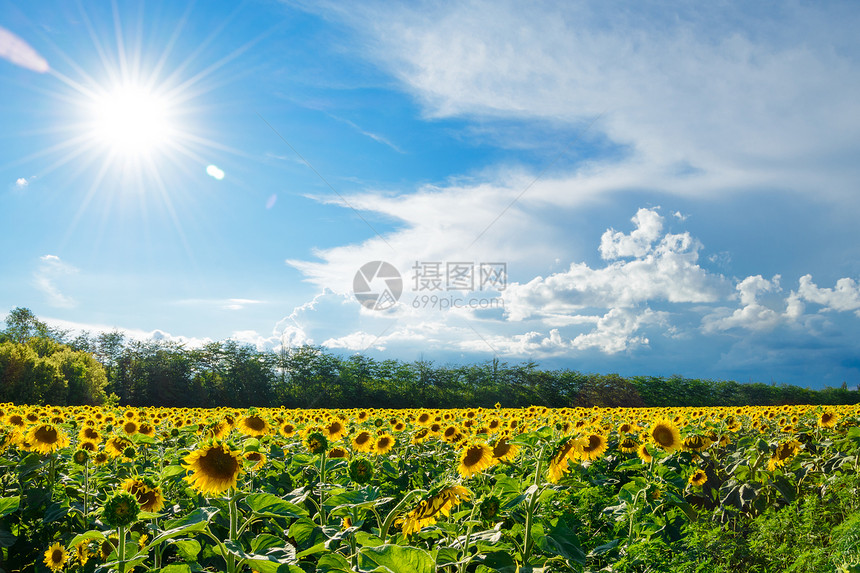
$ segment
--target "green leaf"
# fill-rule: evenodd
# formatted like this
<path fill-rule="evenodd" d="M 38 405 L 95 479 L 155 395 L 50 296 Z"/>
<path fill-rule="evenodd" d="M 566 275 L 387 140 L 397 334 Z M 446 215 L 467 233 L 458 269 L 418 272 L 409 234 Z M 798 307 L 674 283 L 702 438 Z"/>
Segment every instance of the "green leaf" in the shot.
<path fill-rule="evenodd" d="M 317 573 L 331 573 L 350 572 L 352 569 L 348 560 L 340 554 L 334 553 L 330 553 L 320 557 L 317 563 L 316 569 Z"/>
<path fill-rule="evenodd" d="M 272 549 L 279 548 L 283 548 L 285 543 L 282 537 L 277 536 L 267 533 L 263 533 L 254 538 L 251 542 L 251 551 L 258 554 L 263 554 Z"/>
<path fill-rule="evenodd" d="M 434 573 L 436 568 L 435 560 L 431 554 L 424 549 L 413 547 L 386 544 L 375 548 L 363 548 L 359 551 L 358 560 L 359 569 L 363 572 L 370 571 L 375 571 L 380 567 L 396 572 L 423 573 Z"/>
<path fill-rule="evenodd" d="M 0 498 L 0 517 L 8 515 L 18 510 L 20 502 L 20 495 L 15 497 L 8 497 Z"/>
<path fill-rule="evenodd" d="M 180 564 L 172 564 L 165 567 L 161 569 L 161 573 L 191 573 L 191 568 L 185 562 Z"/>
<path fill-rule="evenodd" d="M 154 546 L 168 539 L 180 536 L 189 533 L 202 531 L 206 528 L 208 523 L 220 510 L 210 507 L 203 507 L 195 510 L 183 517 L 169 522 L 165 525 L 166 529 L 149 543 L 149 546 Z"/>
<path fill-rule="evenodd" d="M 246 553 L 238 542 L 227 540 L 224 545 L 228 552 L 242 559 L 246 560 L 249 565 L 259 573 L 281 573 L 288 570 L 286 566 L 297 561 L 294 549 L 290 546 L 269 550 L 266 554 Z"/>
<path fill-rule="evenodd" d="M 179 555 L 186 561 L 196 561 L 198 555 L 201 549 L 201 546 L 199 542 L 193 539 L 179 539 L 172 542 L 173 547 L 175 547 Z"/>
<path fill-rule="evenodd" d="M 270 493 L 257 493 L 248 495 L 245 499 L 245 502 L 257 516 L 276 517 L 280 517 L 296 519 L 308 516 L 308 512 L 303 508 Z"/>
<path fill-rule="evenodd" d="M 49 506 L 46 511 L 43 518 L 43 523 L 51 523 L 64 517 L 70 510 L 70 506 L 66 500 L 63 504 L 54 503 Z"/>
<path fill-rule="evenodd" d="M 186 473 L 186 469 L 180 465 L 169 465 L 162 470 L 161 475 L 162 479 L 165 479 L 177 476 L 184 476 Z"/>
<path fill-rule="evenodd" d="M 620 545 L 623 540 L 619 538 L 599 546 L 593 549 L 588 555 L 588 557 L 594 557 L 602 555 L 611 551 Z"/>
<path fill-rule="evenodd" d="M 8 530 L 4 528 L 0 528 L 0 548 L 7 548 L 12 546 L 17 540 L 17 536 L 13 534 Z"/>
<path fill-rule="evenodd" d="M 75 536 L 66 547 L 70 550 L 74 549 L 75 546 L 84 541 L 94 540 L 104 541 L 106 537 L 103 532 L 92 530 Z"/>
<path fill-rule="evenodd" d="M 304 551 L 311 547 L 324 542 L 325 537 L 321 528 L 311 520 L 306 518 L 302 518 L 292 524 L 289 530 L 289 535 L 295 539 L 300 550 Z"/>
<path fill-rule="evenodd" d="M 551 521 L 549 531 L 542 537 L 536 539 L 538 546 L 547 553 L 559 555 L 570 561 L 583 565 L 585 564 L 586 558 L 585 554 L 582 550 L 576 533 L 561 519 L 557 519 L 554 525 Z"/>
<path fill-rule="evenodd" d="M 494 551 L 486 554 L 483 561 L 483 565 L 479 567 L 479 571 L 482 566 L 487 570 L 500 573 L 515 573 L 518 569 L 517 563 L 514 560 L 510 553 L 502 551 Z"/>

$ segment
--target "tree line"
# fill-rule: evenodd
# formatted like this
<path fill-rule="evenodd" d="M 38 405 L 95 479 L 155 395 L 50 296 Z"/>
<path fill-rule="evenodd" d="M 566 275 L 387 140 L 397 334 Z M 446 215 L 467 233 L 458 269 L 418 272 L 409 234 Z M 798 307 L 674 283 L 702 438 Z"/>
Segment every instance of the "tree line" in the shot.
<path fill-rule="evenodd" d="M 533 361 L 511 364 L 497 360 L 467 365 L 441 365 L 428 361 L 377 360 L 363 355 L 341 356 L 314 345 L 265 352 L 229 339 L 192 349 L 171 341 L 140 341 L 126 338 L 120 331 L 72 336 L 67 332 L 51 328 L 25 308 L 15 308 L 5 319 L 6 328 L 0 332 L 0 402 L 61 405 L 117 403 L 130 406 L 216 407 L 284 406 L 288 408 L 321 408 L 492 407 L 497 403 L 505 407 L 545 406 L 554 407 L 729 406 L 799 404 L 860 404 L 860 392 L 843 387 L 817 390 L 784 384 L 740 383 L 734 381 L 693 379 L 680 376 L 666 377 L 584 373 L 569 369 L 543 370 Z"/>

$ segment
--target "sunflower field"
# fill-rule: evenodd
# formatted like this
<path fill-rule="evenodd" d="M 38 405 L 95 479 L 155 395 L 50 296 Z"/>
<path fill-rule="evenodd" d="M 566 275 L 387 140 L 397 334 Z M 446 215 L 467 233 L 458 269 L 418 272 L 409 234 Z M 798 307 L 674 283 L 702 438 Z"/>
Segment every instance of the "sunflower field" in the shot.
<path fill-rule="evenodd" d="M 236 572 L 493 573 L 587 571 L 860 571 L 860 406 L 800 406 L 705 408 L 584 408 L 351 410 L 207 409 L 16 406 L 0 404 L 0 567 L 3 571 Z"/>

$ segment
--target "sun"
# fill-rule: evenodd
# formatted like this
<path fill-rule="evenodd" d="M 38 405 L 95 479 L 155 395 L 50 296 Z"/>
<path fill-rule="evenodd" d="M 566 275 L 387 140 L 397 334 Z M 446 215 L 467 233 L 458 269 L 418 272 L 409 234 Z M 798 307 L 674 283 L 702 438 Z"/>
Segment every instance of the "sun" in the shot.
<path fill-rule="evenodd" d="M 133 83 L 126 83 L 111 87 L 92 96 L 91 109 L 91 135 L 94 142 L 104 147 L 109 151 L 118 155 L 129 156 L 150 156 L 175 143 L 176 130 L 173 123 L 174 107 L 168 97 L 147 87 Z"/>

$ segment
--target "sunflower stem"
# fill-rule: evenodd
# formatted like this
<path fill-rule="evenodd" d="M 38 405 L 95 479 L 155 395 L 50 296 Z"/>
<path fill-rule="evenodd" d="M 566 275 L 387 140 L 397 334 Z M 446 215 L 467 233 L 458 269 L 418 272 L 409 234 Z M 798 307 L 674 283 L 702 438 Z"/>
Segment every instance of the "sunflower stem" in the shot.
<path fill-rule="evenodd" d="M 238 509 L 237 505 L 238 495 L 234 490 L 229 498 L 228 504 L 229 510 L 229 535 L 228 539 L 231 541 L 236 541 L 238 534 Z M 228 573 L 236 573 L 236 556 L 232 553 L 228 553 L 227 558 L 227 565 Z"/>
<path fill-rule="evenodd" d="M 541 476 L 543 469 L 544 458 L 546 455 L 548 446 L 544 445 L 540 452 L 537 462 L 533 485 L 534 489 L 530 498 L 527 504 L 526 513 L 525 534 L 524 538 L 523 551 L 521 555 L 524 564 L 528 564 L 533 546 L 532 531 L 534 520 L 534 515 L 538 498 L 541 492 L 541 487 L 542 481 Z"/>
<path fill-rule="evenodd" d="M 411 500 L 418 495 L 426 493 L 424 490 L 413 490 L 406 494 L 406 495 L 388 515 L 380 530 L 380 535 L 381 543 L 384 544 L 386 540 L 388 532 L 396 517 Z"/>
<path fill-rule="evenodd" d="M 88 485 L 89 483 L 88 466 L 89 462 L 87 459 L 84 464 L 84 502 L 83 506 L 84 512 L 84 519 L 86 523 L 88 513 L 89 489 Z"/>
<path fill-rule="evenodd" d="M 463 559 L 460 560 L 458 567 L 458 573 L 464 573 L 467 565 L 470 560 L 468 552 L 473 526 L 473 522 L 475 518 L 476 509 L 479 507 L 479 503 L 473 502 L 472 510 L 469 518 L 469 522 L 463 546 Z"/>
<path fill-rule="evenodd" d="M 117 530 L 118 536 L 118 545 L 117 549 L 118 553 L 118 567 L 119 573 L 125 573 L 126 567 L 125 557 L 126 551 L 126 533 L 125 526 L 118 526 Z"/>
<path fill-rule="evenodd" d="M 326 523 L 326 518 L 324 504 L 325 471 L 325 461 L 326 453 L 322 452 L 320 455 L 320 481 L 319 485 L 320 489 L 320 504 L 319 508 L 320 522 L 321 527 L 325 527 Z"/>

